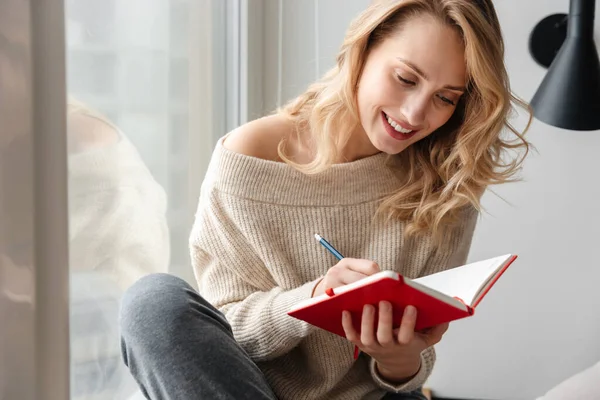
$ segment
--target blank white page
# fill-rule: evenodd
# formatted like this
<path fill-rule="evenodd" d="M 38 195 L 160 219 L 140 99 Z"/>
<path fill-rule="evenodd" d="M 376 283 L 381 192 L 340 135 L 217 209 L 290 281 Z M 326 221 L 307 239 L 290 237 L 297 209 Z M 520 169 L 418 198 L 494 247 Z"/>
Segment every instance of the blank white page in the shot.
<path fill-rule="evenodd" d="M 501 256 L 476 262 L 416 279 L 414 281 L 443 293 L 452 297 L 458 297 L 468 304 L 471 305 L 481 289 L 512 256 L 511 254 Z"/>

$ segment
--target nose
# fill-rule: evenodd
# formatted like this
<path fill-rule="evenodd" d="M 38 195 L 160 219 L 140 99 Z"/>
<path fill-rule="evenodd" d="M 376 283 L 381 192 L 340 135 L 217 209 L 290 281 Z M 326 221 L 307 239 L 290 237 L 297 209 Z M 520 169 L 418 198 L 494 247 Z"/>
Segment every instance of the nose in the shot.
<path fill-rule="evenodd" d="M 401 109 L 402 115 L 406 118 L 406 122 L 413 126 L 418 127 L 422 126 L 424 122 L 430 102 L 430 96 L 424 93 L 413 93 L 412 95 L 406 98 Z"/>

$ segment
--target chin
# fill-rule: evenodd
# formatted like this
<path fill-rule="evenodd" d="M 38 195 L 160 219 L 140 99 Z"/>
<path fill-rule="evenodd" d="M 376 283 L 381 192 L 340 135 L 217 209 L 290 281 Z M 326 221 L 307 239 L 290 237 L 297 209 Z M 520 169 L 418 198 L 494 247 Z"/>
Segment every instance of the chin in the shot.
<path fill-rule="evenodd" d="M 400 153 L 410 146 L 414 141 L 398 141 L 391 138 L 387 133 L 383 132 L 376 132 L 378 133 L 373 133 L 371 142 L 376 149 L 381 152 L 391 155 L 395 155 Z"/>

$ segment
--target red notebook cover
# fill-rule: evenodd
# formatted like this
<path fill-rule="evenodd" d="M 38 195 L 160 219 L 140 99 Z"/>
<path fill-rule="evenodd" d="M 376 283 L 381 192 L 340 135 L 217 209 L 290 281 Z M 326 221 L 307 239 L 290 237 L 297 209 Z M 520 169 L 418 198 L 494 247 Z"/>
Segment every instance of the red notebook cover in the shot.
<path fill-rule="evenodd" d="M 360 331 L 363 308 L 365 304 L 377 305 L 381 301 L 388 301 L 392 304 L 394 328 L 399 327 L 405 307 L 410 304 L 417 308 L 417 321 L 415 329 L 420 330 L 473 315 L 475 308 L 492 287 L 517 257 L 516 255 L 508 254 L 437 273 L 415 280 L 407 279 L 394 271 L 383 271 L 355 283 L 334 289 L 328 289 L 325 295 L 305 300 L 292 308 L 287 314 L 291 316 L 339 335 L 345 337 L 341 321 L 343 310 L 350 311 L 355 329 Z M 472 304 L 467 304 L 457 297 L 451 297 L 432 288 L 437 287 L 441 291 L 440 282 L 448 291 L 464 293 Z M 470 278 L 478 292 L 473 292 L 468 282 Z M 467 291 L 462 284 L 467 283 Z"/>
<path fill-rule="evenodd" d="M 328 298 L 320 302 L 304 306 L 300 305 L 296 308 L 289 311 L 289 315 L 344 337 L 345 335 L 341 322 L 342 311 L 346 310 L 351 312 L 353 322 L 356 330 L 360 331 L 362 312 L 364 304 L 377 304 L 381 301 L 387 300 L 392 304 L 394 325 L 395 328 L 399 326 L 404 309 L 408 305 L 414 305 L 418 311 L 416 330 L 420 330 L 440 324 L 472 315 L 474 310 L 458 300 L 454 306 L 422 292 L 407 284 L 402 276 L 395 272 L 387 271 L 376 281 L 336 295 L 335 289 L 328 290 Z"/>

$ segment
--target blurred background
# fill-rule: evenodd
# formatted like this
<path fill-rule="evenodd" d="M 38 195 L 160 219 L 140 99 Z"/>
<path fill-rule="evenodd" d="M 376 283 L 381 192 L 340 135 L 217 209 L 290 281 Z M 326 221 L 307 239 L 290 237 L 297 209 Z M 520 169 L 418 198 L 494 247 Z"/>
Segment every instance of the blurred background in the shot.
<path fill-rule="evenodd" d="M 0 0 L 0 400 L 129 399 L 141 398 L 120 359 L 117 319 L 119 297 L 125 288 L 144 274 L 160 271 L 176 274 L 195 285 L 188 252 L 188 238 L 200 188 L 216 140 L 234 127 L 268 113 L 303 90 L 331 67 L 349 21 L 369 4 L 369 0 L 180 0 Z M 600 218 L 595 211 L 599 196 L 596 154 L 600 148 L 599 131 L 573 132 L 534 121 L 528 136 L 537 149 L 526 162 L 521 182 L 493 188 L 483 197 L 486 210 L 476 230 L 470 261 L 514 252 L 521 257 L 478 308 L 476 317 L 454 323 L 438 347 L 438 364 L 427 386 L 439 397 L 471 399 L 533 399 L 567 377 L 600 360 L 599 267 L 596 242 L 600 235 Z M 504 32 L 507 64 L 514 93 L 529 102 L 547 71 L 534 61 L 528 50 L 528 37 L 537 22 L 551 13 L 567 13 L 568 0 L 525 1 L 497 0 L 496 6 Z M 524 116 L 515 114 L 513 124 L 522 129 Z"/>

